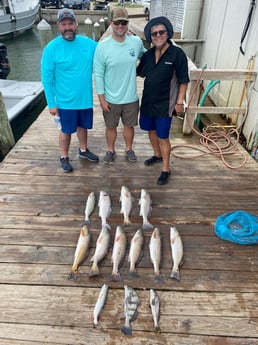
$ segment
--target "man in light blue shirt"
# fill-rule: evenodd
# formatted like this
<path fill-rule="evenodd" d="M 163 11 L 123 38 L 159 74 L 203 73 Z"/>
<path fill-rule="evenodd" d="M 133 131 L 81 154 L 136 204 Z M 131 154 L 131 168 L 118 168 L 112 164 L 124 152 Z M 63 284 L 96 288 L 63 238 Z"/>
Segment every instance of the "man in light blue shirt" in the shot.
<path fill-rule="evenodd" d="M 136 64 L 138 59 L 142 56 L 145 51 L 142 41 L 137 37 L 133 35 L 127 35 L 128 29 L 128 14 L 125 8 L 115 7 L 111 13 L 111 20 L 112 34 L 98 44 L 94 57 L 94 75 L 96 88 L 102 110 L 106 128 L 107 151 L 104 157 L 104 163 L 108 163 L 112 161 L 116 155 L 115 148 L 115 143 L 117 136 L 117 128 L 121 117 L 123 125 L 123 134 L 125 142 L 125 151 L 127 158 L 130 162 L 135 162 L 137 158 L 132 148 L 134 136 L 134 128 L 138 123 L 139 99 L 137 94 L 136 71 Z"/>
<path fill-rule="evenodd" d="M 87 37 L 76 34 L 77 24 L 74 13 L 71 9 L 62 8 L 58 11 L 57 20 L 57 24 L 60 35 L 51 41 L 44 49 L 41 62 L 41 69 L 42 81 L 50 114 L 54 116 L 59 116 L 61 123 L 61 130 L 59 135 L 60 153 L 60 160 L 61 166 L 64 172 L 71 172 L 73 168 L 69 160 L 69 150 L 71 139 L 71 134 L 77 132 L 77 134 L 80 146 L 79 151 L 79 157 L 96 163 L 100 159 L 87 148 L 87 131 L 93 127 L 93 101 L 92 78 L 93 58 L 97 44 L 96 42 Z"/>

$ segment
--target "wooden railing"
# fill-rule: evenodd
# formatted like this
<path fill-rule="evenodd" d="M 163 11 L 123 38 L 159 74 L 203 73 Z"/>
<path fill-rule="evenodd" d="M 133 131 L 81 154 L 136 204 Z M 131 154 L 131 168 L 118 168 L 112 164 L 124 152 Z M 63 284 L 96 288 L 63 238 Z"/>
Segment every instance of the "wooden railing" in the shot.
<path fill-rule="evenodd" d="M 197 113 L 214 114 L 244 114 L 246 111 L 246 106 L 230 106 L 226 107 L 222 106 L 202 106 L 198 105 L 200 94 L 201 89 L 202 81 L 206 80 L 235 81 L 247 82 L 248 83 L 255 81 L 257 74 L 257 72 L 247 69 L 233 70 L 227 69 L 223 70 L 219 69 L 200 69 L 196 68 L 192 62 L 189 62 L 190 85 L 189 85 L 186 98 L 186 108 L 188 115 L 188 120 L 184 119 L 183 132 L 185 134 L 190 134 L 192 130 L 191 125 L 193 126 Z"/>

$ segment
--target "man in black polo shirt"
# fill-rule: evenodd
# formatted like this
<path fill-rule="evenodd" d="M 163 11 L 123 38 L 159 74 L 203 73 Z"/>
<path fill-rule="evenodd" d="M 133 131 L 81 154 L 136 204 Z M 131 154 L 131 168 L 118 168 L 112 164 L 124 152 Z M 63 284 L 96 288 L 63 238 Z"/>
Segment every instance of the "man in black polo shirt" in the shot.
<path fill-rule="evenodd" d="M 170 160 L 171 145 L 169 139 L 169 135 L 172 119 L 173 111 L 180 112 L 184 111 L 184 99 L 189 81 L 187 57 L 181 48 L 173 45 L 171 41 L 173 34 L 173 28 L 171 22 L 165 17 L 157 17 L 150 20 L 144 29 L 144 31 L 147 42 L 152 43 L 152 48 L 147 51 L 142 57 L 140 63 L 137 68 L 137 74 L 145 79 L 140 111 L 140 128 L 149 132 L 149 138 L 154 151 L 154 155 L 143 163 L 148 166 L 162 161 L 162 171 L 156 183 L 160 185 L 166 184 L 171 173 L 169 166 Z"/>

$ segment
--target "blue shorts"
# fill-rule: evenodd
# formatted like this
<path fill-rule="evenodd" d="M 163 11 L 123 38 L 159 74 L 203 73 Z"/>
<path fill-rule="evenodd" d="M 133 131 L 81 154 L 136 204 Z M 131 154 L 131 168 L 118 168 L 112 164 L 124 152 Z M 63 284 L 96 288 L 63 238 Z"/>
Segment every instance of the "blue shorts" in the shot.
<path fill-rule="evenodd" d="M 140 115 L 139 123 L 141 129 L 144 130 L 148 131 L 155 130 L 156 132 L 157 137 L 161 139 L 167 139 L 169 138 L 169 134 L 172 121 L 172 117 L 152 117 L 141 114 Z"/>
<path fill-rule="evenodd" d="M 93 125 L 93 108 L 88 108 L 90 109 L 72 110 L 58 109 L 60 118 L 61 120 L 62 132 L 66 134 L 71 134 L 77 131 L 77 127 L 80 127 L 86 129 L 92 129 Z"/>

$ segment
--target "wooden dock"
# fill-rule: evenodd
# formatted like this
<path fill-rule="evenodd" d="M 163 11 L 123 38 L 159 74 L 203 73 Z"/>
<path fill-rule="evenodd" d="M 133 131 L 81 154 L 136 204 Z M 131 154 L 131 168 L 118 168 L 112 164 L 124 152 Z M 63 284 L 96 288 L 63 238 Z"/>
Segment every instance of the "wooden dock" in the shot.
<path fill-rule="evenodd" d="M 135 150 L 139 160 L 133 164 L 126 161 L 121 131 L 117 140 L 117 159 L 107 166 L 101 161 L 97 164 L 78 159 L 78 139 L 73 135 L 70 157 L 75 171 L 70 174 L 64 174 L 59 167 L 58 135 L 52 118 L 46 108 L 0 165 L 0 345 L 92 345 L 97 343 L 113 345 L 121 344 L 152 345 L 253 345 L 258 343 L 258 256 L 257 245 L 243 246 L 220 240 L 214 233 L 214 223 L 219 215 L 241 209 L 254 214 L 258 213 L 257 197 L 258 193 L 258 163 L 249 156 L 246 165 L 240 169 L 229 169 L 225 167 L 219 157 L 209 155 L 193 159 L 182 159 L 171 156 L 172 175 L 169 184 L 165 186 L 155 185 L 160 172 L 160 165 L 146 168 L 142 162 L 153 154 L 146 134 L 137 127 L 135 135 Z M 129 279 L 128 250 L 121 271 L 123 282 L 110 282 L 112 242 L 107 256 L 101 264 L 101 276 L 93 278 L 88 277 L 90 261 L 101 226 L 97 206 L 92 216 L 90 228 L 92 236 L 90 252 L 80 269 L 77 281 L 73 282 L 67 279 L 73 262 L 73 256 L 84 217 L 85 202 L 90 192 L 94 191 L 97 196 L 102 189 L 108 192 L 112 202 L 112 212 L 110 220 L 112 237 L 117 225 L 122 225 L 119 198 L 122 184 L 129 188 L 136 200 L 131 219 L 133 223 L 126 231 L 129 246 L 132 236 L 142 224 L 138 203 L 141 189 L 146 188 L 150 192 L 153 203 L 153 209 L 150 220 L 162 233 L 162 254 L 161 271 L 164 282 L 156 284 L 148 248 L 152 230 L 145 231 L 144 255 L 138 266 L 139 279 Z M 132 336 L 126 337 L 120 331 L 125 321 L 119 317 L 123 311 L 124 285 L 134 287 L 141 301 L 137 318 L 132 324 Z M 184 245 L 184 263 L 181 269 L 181 282 L 169 279 L 172 263 L 169 241 L 169 227 L 174 224 L 180 232 Z M 89 132 L 89 148 L 102 158 L 106 149 L 103 120 L 96 97 L 94 130 Z M 152 287 L 161 298 L 160 333 L 155 333 L 149 303 L 149 291 Z M 101 287 L 105 282 L 109 287 L 108 299 L 101 314 L 99 327 L 93 328 L 93 310 Z M 181 136 L 182 120 L 175 119 L 171 135 L 171 145 L 188 143 L 200 145 L 197 135 Z"/>

